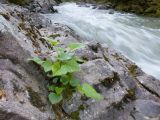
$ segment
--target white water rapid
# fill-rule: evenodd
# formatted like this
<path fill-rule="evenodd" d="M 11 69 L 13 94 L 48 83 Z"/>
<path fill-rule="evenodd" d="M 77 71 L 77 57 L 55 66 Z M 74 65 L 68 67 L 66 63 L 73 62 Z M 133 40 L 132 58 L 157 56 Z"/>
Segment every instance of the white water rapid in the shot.
<path fill-rule="evenodd" d="M 109 46 L 119 51 L 127 57 L 133 61 L 139 66 L 141 67 L 143 71 L 160 79 L 160 18 L 153 18 L 141 17 L 131 14 L 124 14 L 116 12 L 113 14 L 109 14 L 109 10 L 104 10 L 92 9 L 92 7 L 79 7 L 74 3 L 64 3 L 59 6 L 55 7 L 58 11 L 58 13 L 54 14 L 47 15 L 52 21 L 54 23 L 59 23 L 64 24 L 75 30 L 77 34 L 84 38 L 88 40 L 93 40 L 105 43 Z"/>

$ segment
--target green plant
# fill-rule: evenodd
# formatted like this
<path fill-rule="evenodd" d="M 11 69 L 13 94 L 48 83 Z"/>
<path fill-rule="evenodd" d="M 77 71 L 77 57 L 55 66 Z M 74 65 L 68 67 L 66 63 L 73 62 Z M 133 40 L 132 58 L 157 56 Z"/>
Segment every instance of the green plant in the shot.
<path fill-rule="evenodd" d="M 54 56 L 54 60 L 52 60 L 48 58 L 45 59 L 47 60 L 43 60 L 39 58 L 34 58 L 32 59 L 35 63 L 40 64 L 46 74 L 52 78 L 50 79 L 54 81 L 53 82 L 48 88 L 50 92 L 49 96 L 49 100 L 52 104 L 56 104 L 62 101 L 62 100 L 66 93 L 67 89 L 72 89 L 78 91 L 82 94 L 86 96 L 94 99 L 97 100 L 97 101 L 102 99 L 103 97 L 98 93 L 96 91 L 92 86 L 86 83 L 81 84 L 79 79 L 78 81 L 78 79 L 74 77 L 73 73 L 76 72 L 80 71 L 80 67 L 78 63 L 78 61 L 81 59 L 76 56 L 75 55 L 75 50 L 86 47 L 83 45 L 85 44 L 77 43 L 73 43 L 69 44 L 67 48 L 58 47 L 56 46 L 60 43 L 57 41 L 53 40 L 49 38 L 45 38 L 52 46 L 55 51 L 56 51 L 56 55 Z"/>

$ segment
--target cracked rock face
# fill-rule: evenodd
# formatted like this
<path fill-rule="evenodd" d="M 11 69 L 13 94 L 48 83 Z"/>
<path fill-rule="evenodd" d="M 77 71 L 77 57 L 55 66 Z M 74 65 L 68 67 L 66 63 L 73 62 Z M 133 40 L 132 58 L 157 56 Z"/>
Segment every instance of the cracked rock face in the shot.
<path fill-rule="evenodd" d="M 52 120 L 57 119 L 64 120 L 62 119 L 85 120 L 160 120 L 160 81 L 151 76 L 147 75 L 137 66 L 118 52 L 96 42 L 88 42 L 84 40 L 68 27 L 58 24 L 51 24 L 47 16 L 38 13 L 34 15 L 27 10 L 17 6 L 0 4 L 0 15 L 0 120 Z M 41 69 L 32 63 L 28 63 L 27 59 L 36 56 L 47 56 L 46 53 L 51 51 L 49 44 L 40 37 L 54 35 L 55 39 L 60 41 L 60 46 L 66 46 L 70 43 L 75 42 L 83 42 L 87 47 L 76 51 L 76 54 L 87 61 L 81 65 L 81 71 L 75 74 L 76 77 L 80 79 L 82 83 L 87 82 L 93 85 L 95 89 L 103 95 L 104 99 L 99 102 L 85 97 L 78 93 L 74 93 L 70 99 L 64 101 L 62 105 L 59 107 L 59 111 L 53 111 L 56 107 L 52 108 L 48 101 L 47 96 L 48 92 L 46 88 L 47 82 Z"/>

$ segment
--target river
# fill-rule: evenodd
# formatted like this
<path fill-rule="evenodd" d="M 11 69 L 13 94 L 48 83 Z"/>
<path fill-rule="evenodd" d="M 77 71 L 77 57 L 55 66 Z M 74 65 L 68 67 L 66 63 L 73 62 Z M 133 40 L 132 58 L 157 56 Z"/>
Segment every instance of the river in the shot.
<path fill-rule="evenodd" d="M 114 14 L 109 14 L 109 10 L 104 10 L 92 9 L 92 7 L 80 7 L 74 3 L 64 3 L 59 6 L 54 7 L 59 11 L 55 14 L 51 14 L 47 15 L 52 21 L 54 23 L 59 23 L 64 24 L 75 30 L 77 34 L 81 36 L 83 38 L 91 41 L 94 40 L 102 43 L 106 43 L 108 46 L 113 48 L 119 51 L 124 55 L 137 64 L 145 72 L 156 77 L 156 78 L 160 79 L 160 18 L 153 18 L 141 17 L 133 14 L 129 14 L 117 12 L 114 12 Z"/>

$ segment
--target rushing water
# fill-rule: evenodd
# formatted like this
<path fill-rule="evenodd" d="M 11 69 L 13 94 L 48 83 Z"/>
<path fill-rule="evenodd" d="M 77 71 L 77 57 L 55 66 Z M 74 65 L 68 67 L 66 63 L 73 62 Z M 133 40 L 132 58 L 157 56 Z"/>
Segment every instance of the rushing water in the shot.
<path fill-rule="evenodd" d="M 61 23 L 67 25 L 74 30 L 82 37 L 83 37 L 88 40 L 95 40 L 100 42 L 105 43 L 109 46 L 113 47 L 121 52 L 126 56 L 133 61 L 139 66 L 147 73 L 156 77 L 160 80 L 160 19 L 152 18 L 143 18 L 135 15 L 129 14 L 124 14 L 116 12 L 113 14 L 109 14 L 109 10 L 104 10 L 92 9 L 92 7 L 79 7 L 74 3 L 66 3 L 56 7 L 58 11 L 58 13 L 56 14 L 48 15 L 52 21 L 52 22 L 57 23 Z"/>

